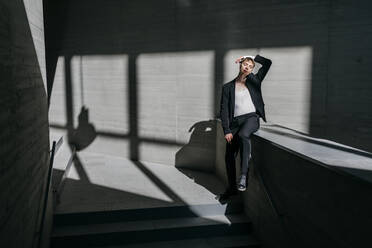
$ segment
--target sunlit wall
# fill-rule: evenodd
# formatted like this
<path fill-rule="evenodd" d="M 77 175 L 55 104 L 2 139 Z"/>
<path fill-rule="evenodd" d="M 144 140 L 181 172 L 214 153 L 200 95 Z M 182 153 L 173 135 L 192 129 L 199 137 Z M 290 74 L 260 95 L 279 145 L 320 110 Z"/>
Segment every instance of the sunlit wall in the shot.
<path fill-rule="evenodd" d="M 136 59 L 137 74 L 136 91 L 137 101 L 131 104 L 136 105 L 138 120 L 137 119 L 140 158 L 144 160 L 174 165 L 176 152 L 190 141 L 191 132 L 188 130 L 197 122 L 213 119 L 213 96 L 214 92 L 213 79 L 213 73 L 214 59 L 213 52 L 193 52 L 154 54 L 142 54 Z M 70 93 L 66 89 L 65 57 L 60 57 L 57 64 L 50 110 L 50 122 L 53 126 L 66 127 L 68 114 L 73 116 L 74 129 L 78 129 L 79 123 L 78 116 L 83 105 L 89 110 L 89 120 L 94 126 L 98 135 L 96 140 L 88 147 L 86 151 L 116 155 L 125 157 L 129 157 L 128 136 L 130 132 L 129 121 L 128 71 L 128 61 L 126 55 L 73 56 L 70 63 L 71 71 L 70 75 L 72 87 Z M 66 108 L 66 97 L 68 93 L 72 95 L 73 107 L 69 114 Z M 207 148 L 207 152 L 214 152 L 213 144 Z"/>
<path fill-rule="evenodd" d="M 213 92 L 214 94 L 213 79 L 214 56 L 212 51 L 204 51 L 202 52 L 186 52 L 172 53 L 144 54 L 139 56 L 137 65 L 138 69 L 138 119 L 139 137 L 156 140 L 165 140 L 179 145 L 160 145 L 155 142 L 141 142 L 140 149 L 141 158 L 150 161 L 164 162 L 174 164 L 175 154 L 183 145 L 189 144 L 191 133 L 189 130 L 195 123 L 202 121 L 207 121 L 213 118 Z M 210 150 L 215 150 L 211 146 Z"/>
<path fill-rule="evenodd" d="M 239 66 L 234 63 L 235 59 L 243 55 L 253 55 L 260 54 L 272 60 L 273 64 L 264 80 L 262 84 L 262 92 L 265 105 L 266 118 L 269 124 L 277 124 L 307 133 L 310 131 L 310 117 L 312 62 L 312 47 L 303 46 L 303 47 L 267 48 L 229 50 L 224 59 L 225 71 L 225 81 L 227 82 L 233 79 L 237 74 Z M 260 66 L 257 62 L 253 73 L 257 73 Z"/>
<path fill-rule="evenodd" d="M 76 126 L 81 104 L 80 82 L 83 77 L 84 102 L 89 109 L 90 117 L 99 134 L 88 150 L 124 156 L 132 156 L 156 162 L 174 164 L 178 152 L 195 138 L 188 132 L 190 126 L 217 117 L 222 85 L 236 76 L 238 68 L 233 62 L 238 56 L 260 54 L 271 59 L 273 64 L 262 86 L 268 124 L 277 124 L 316 136 L 367 149 L 372 146 L 368 140 L 372 135 L 369 128 L 372 119 L 367 107 L 371 101 L 367 94 L 371 91 L 367 70 L 370 66 L 368 43 L 370 19 L 368 15 L 369 1 L 352 2 L 312 1 L 274 3 L 269 1 L 183 1 L 169 0 L 160 2 L 146 1 L 91 1 L 81 0 L 49 3 L 56 12 L 49 12 L 49 20 L 55 27 L 48 33 L 50 48 L 48 53 L 51 66 L 55 61 L 51 52 L 57 53 L 59 58 L 69 58 L 70 76 L 73 87 L 73 117 Z M 58 64 L 53 89 L 58 91 L 58 85 Z M 339 73 L 340 67 L 349 68 L 348 73 Z M 191 152 L 195 157 L 204 152 Z M 211 145 L 207 140 L 202 149 Z M 50 113 L 53 120 L 53 105 Z M 108 99 L 106 94 L 111 94 L 112 98 Z M 199 139 L 206 139 L 198 133 Z M 116 80 L 123 83 L 119 86 Z"/>

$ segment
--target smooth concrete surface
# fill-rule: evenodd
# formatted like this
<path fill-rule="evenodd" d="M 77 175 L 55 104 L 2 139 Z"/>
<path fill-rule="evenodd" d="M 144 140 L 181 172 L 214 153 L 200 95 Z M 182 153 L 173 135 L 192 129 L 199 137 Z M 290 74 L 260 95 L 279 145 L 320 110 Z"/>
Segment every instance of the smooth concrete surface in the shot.
<path fill-rule="evenodd" d="M 66 213 L 62 214 L 58 212 L 55 216 L 54 229 L 52 241 L 52 247 L 62 247 L 74 245 L 81 247 L 90 247 L 89 245 L 123 245 L 137 244 L 148 245 L 152 244 L 157 247 L 161 244 L 181 244 L 184 246 L 193 242 L 200 241 L 199 247 L 211 247 L 205 241 L 218 239 L 225 243 L 227 247 L 232 247 L 236 244 L 254 245 L 258 247 L 259 243 L 251 233 L 251 223 L 247 217 L 242 213 L 242 201 L 223 205 L 219 204 L 209 204 L 193 205 L 173 206 L 125 209 L 110 211 Z"/>
<path fill-rule="evenodd" d="M 278 125 L 270 123 L 265 124 L 261 123 L 261 128 L 252 137 L 252 153 L 253 159 L 250 164 L 247 192 L 243 194 L 246 213 L 252 221 L 254 230 L 266 247 L 362 247 L 369 242 L 369 228 L 372 224 L 370 210 L 372 206 L 371 196 L 372 190 L 372 154 L 368 152 L 328 140 L 312 137 L 300 132 Z M 224 159 L 225 145 L 222 128 L 217 133 L 217 154 L 216 173 L 220 179 L 226 182 L 226 176 Z"/>
<path fill-rule="evenodd" d="M 371 151 L 371 124 L 370 97 L 371 87 L 369 69 L 371 64 L 370 33 L 372 5 L 370 1 L 315 1 L 307 0 L 299 2 L 283 1 L 188 1 L 170 0 L 159 2 L 145 0 L 139 1 L 74 0 L 70 1 L 47 1 L 48 45 L 48 85 L 53 86 L 51 123 L 66 128 L 75 125 L 82 103 L 90 109 L 92 123 L 102 135 L 99 140 L 110 138 L 111 152 L 120 156 L 173 165 L 177 150 L 189 141 L 191 134 L 187 130 L 196 123 L 206 122 L 218 116 L 222 85 L 237 75 L 238 68 L 234 61 L 237 56 L 261 54 L 273 60 L 273 64 L 262 86 L 268 120 L 306 133 Z M 206 147 L 195 147 L 195 154 L 201 153 L 210 159 L 216 150 L 207 150 L 210 140 L 205 140 Z M 99 145 L 92 148 L 96 152 L 100 151 Z M 139 13 L 152 19 L 138 17 Z"/>
<path fill-rule="evenodd" d="M 230 225 L 234 223 L 244 223 L 248 221 L 247 217 L 243 214 L 238 215 L 213 215 L 198 217 L 200 216 L 185 218 L 163 219 L 155 220 L 133 221 L 118 223 L 100 224 L 73 226 L 69 226 L 59 227 L 55 229 L 53 233 L 53 237 L 74 236 L 89 234 L 102 233 L 119 232 L 123 232 L 145 230 L 154 230 L 164 228 L 182 228 L 196 226 L 205 226 L 217 224 L 223 224 Z"/>
<path fill-rule="evenodd" d="M 261 121 L 261 128 L 253 134 L 260 140 L 267 142 L 283 150 L 282 152 L 293 153 L 305 160 L 308 160 L 321 166 L 325 166 L 338 172 L 355 177 L 358 179 L 367 181 L 372 183 L 372 153 L 332 141 L 320 138 L 312 137 L 304 133 L 279 125 L 268 122 L 266 124 Z M 224 159 L 225 149 L 225 141 L 223 137 L 223 132 L 220 124 L 220 120 L 218 120 L 218 126 L 216 142 L 217 146 L 216 173 L 220 179 L 227 183 L 227 179 L 225 173 L 225 163 Z M 238 155 L 236 163 L 238 172 L 240 163 Z"/>
<path fill-rule="evenodd" d="M 46 186 L 49 161 L 49 137 L 46 85 L 43 2 L 42 0 L 0 0 L 0 149 L 0 247 L 40 247 L 47 246 L 49 233 L 51 229 L 51 220 L 52 214 L 50 207 L 46 212 L 44 230 L 40 230 L 44 204 L 44 196 L 47 191 Z M 39 239 L 42 234 L 43 241 Z"/>
<path fill-rule="evenodd" d="M 256 136 L 269 142 L 273 145 L 279 147 L 286 152 L 292 152 L 303 158 L 303 159 L 312 161 L 317 164 L 329 166 L 329 168 L 349 174 L 372 183 L 372 153 L 358 149 L 335 142 L 328 140 L 318 138 L 310 137 L 306 134 L 300 133 L 290 129 L 275 125 L 270 126 L 270 125 L 262 125 L 260 130 L 255 133 Z"/>
<path fill-rule="evenodd" d="M 311 137 L 286 128 L 275 125 L 262 125 L 260 130 L 252 136 L 252 162 L 250 166 L 247 191 L 244 193 L 245 211 L 252 221 L 254 230 L 265 246 L 270 247 L 362 247 L 370 241 L 369 228 L 372 224 L 372 218 L 370 210 L 372 206 L 371 196 L 372 192 L 371 175 L 372 166 L 370 153 L 330 141 Z M 223 139 L 222 133 L 219 139 Z"/>
<path fill-rule="evenodd" d="M 212 175 L 198 173 L 198 178 L 208 185 L 209 189 L 213 190 L 215 194 L 202 186 L 195 183 L 193 179 L 179 171 L 175 168 L 164 165 L 145 162 L 134 163 L 127 159 L 87 153 L 82 152 L 78 154 L 81 164 L 78 169 L 72 168 L 64 187 L 61 197 L 61 202 L 56 208 L 57 213 L 110 210 L 121 209 L 168 206 L 219 203 L 215 198 L 216 194 L 223 192 L 224 188 L 221 182 Z"/>
<path fill-rule="evenodd" d="M 139 248 L 172 248 L 176 247 L 181 248 L 187 248 L 191 247 L 196 248 L 211 248 L 234 247 L 260 247 L 260 243 L 253 237 L 249 235 L 242 235 L 240 236 L 218 237 L 199 239 L 192 239 L 172 241 L 156 242 L 138 244 L 121 246 L 107 246 L 106 248 Z"/>
<path fill-rule="evenodd" d="M 60 202 L 56 209 L 57 213 L 85 212 L 110 210 L 187 205 L 220 204 L 218 200 L 215 199 L 217 195 L 223 192 L 225 188 L 223 183 L 212 173 L 207 173 L 186 169 L 179 169 L 172 166 L 146 162 L 136 162 L 125 158 L 83 151 L 77 153 L 77 158 L 66 179 L 63 191 L 61 195 Z M 62 173 L 67 162 L 67 158 L 70 154 L 69 146 L 61 148 L 55 159 L 55 173 Z M 65 132 L 51 131 L 51 140 L 58 139 Z"/>
<path fill-rule="evenodd" d="M 161 245 L 169 246 L 171 244 L 183 247 L 198 242 L 198 247 L 210 247 L 218 241 L 222 242 L 216 247 L 232 247 L 239 244 L 248 247 L 258 246 L 260 243 L 250 233 L 250 222 L 244 214 L 236 214 L 234 215 L 217 215 L 199 216 L 183 218 L 148 219 L 141 221 L 130 221 L 98 224 L 65 226 L 55 227 L 53 235 L 53 247 L 62 247 L 61 242 L 67 245 L 66 240 L 70 240 L 70 244 L 78 244 L 82 247 L 90 246 L 89 244 L 111 245 L 115 244 L 128 245 L 140 245 L 158 247 Z M 120 236 L 122 240 L 114 240 L 113 234 Z M 104 241 L 102 237 L 108 237 Z M 97 239 L 95 244 L 93 239 Z M 111 240 L 108 238 L 111 234 Z"/>
<path fill-rule="evenodd" d="M 228 204 L 221 204 L 216 197 L 225 190 L 225 186 L 214 173 L 208 173 L 161 164 L 130 160 L 125 158 L 80 150 L 76 155 L 72 169 L 68 174 L 60 199 L 55 212 L 55 222 L 52 240 L 52 247 L 62 247 L 74 245 L 81 247 L 88 247 L 92 244 L 109 245 L 117 245 L 121 244 L 137 246 L 167 247 L 173 245 L 184 247 L 197 243 L 199 247 L 221 247 L 239 245 L 244 245 L 248 247 L 259 247 L 259 243 L 251 233 L 251 223 L 243 212 L 241 195 L 234 196 Z M 56 157 L 56 164 L 55 173 L 63 173 L 63 166 L 64 154 L 69 152 L 70 147 L 62 146 L 60 152 Z M 67 133 L 56 130 L 51 132 L 51 141 Z"/>
<path fill-rule="evenodd" d="M 260 244 L 253 239 L 252 235 L 249 234 L 251 230 L 250 222 L 231 223 L 227 224 L 216 222 L 206 221 L 199 218 L 203 223 L 194 222 L 192 218 L 187 221 L 180 219 L 175 221 L 179 225 L 168 225 L 168 222 L 161 226 L 155 226 L 154 229 L 134 229 L 126 230 L 114 229 L 110 232 L 106 233 L 107 229 L 112 227 L 112 225 L 104 228 L 104 232 L 88 233 L 84 233 L 73 235 L 66 234 L 62 236 L 57 236 L 53 237 L 52 247 L 78 246 L 79 247 L 106 246 L 132 244 L 149 244 L 154 243 L 159 246 L 158 242 L 171 243 L 176 244 L 176 241 L 190 243 L 197 239 L 202 241 L 198 247 L 211 247 L 205 241 L 211 238 L 221 240 L 222 242 L 229 243 L 226 247 L 234 247 L 234 244 L 243 241 L 247 247 L 256 247 Z M 240 239 L 245 233 L 250 239 Z M 238 235 L 238 241 L 236 239 Z"/>
<path fill-rule="evenodd" d="M 68 113 L 70 116 L 73 128 L 77 130 L 79 123 L 78 116 L 84 105 L 89 111 L 89 122 L 96 128 L 98 137 L 87 149 L 92 152 L 109 154 L 129 158 L 135 156 L 137 159 L 188 168 L 210 171 L 214 168 L 215 149 L 214 145 L 215 129 L 214 123 L 208 120 L 213 119 L 212 96 L 213 83 L 211 72 L 213 53 L 194 52 L 194 53 L 169 54 L 165 55 L 144 54 L 138 57 L 138 73 L 135 93 L 131 91 L 128 77 L 129 55 L 115 55 L 75 56 L 70 59 L 63 57 L 58 59 L 55 71 L 53 91 L 51 95 L 50 120 L 52 127 L 68 130 Z M 67 76 L 71 77 L 71 92 L 66 92 L 65 82 Z M 72 109 L 66 108 L 67 94 L 71 95 Z M 127 101 L 136 94 L 138 98 L 138 103 Z M 71 67 L 71 75 L 65 75 L 66 66 Z M 138 143 L 131 140 L 133 134 Z M 135 127 L 130 125 L 135 120 Z M 135 113 L 131 114 L 131 108 Z M 136 152 L 133 156 L 133 148 Z"/>
<path fill-rule="evenodd" d="M 46 57 L 45 40 L 44 36 L 45 32 L 44 27 L 44 17 L 43 0 L 23 0 L 24 7 L 26 12 L 28 22 L 35 49 L 37 64 L 39 65 L 41 77 L 42 77 L 44 88 L 45 94 L 47 91 L 46 67 Z"/>

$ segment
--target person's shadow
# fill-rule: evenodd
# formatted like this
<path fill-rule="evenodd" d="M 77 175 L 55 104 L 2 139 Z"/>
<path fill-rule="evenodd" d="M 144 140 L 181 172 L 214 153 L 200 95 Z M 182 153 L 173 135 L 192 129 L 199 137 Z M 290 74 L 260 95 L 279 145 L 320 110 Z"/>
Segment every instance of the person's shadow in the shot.
<path fill-rule="evenodd" d="M 176 153 L 175 166 L 178 170 L 215 195 L 217 200 L 222 204 L 229 203 L 225 212 L 236 211 L 242 207 L 240 204 L 241 198 L 239 193 L 231 197 L 226 202 L 219 199 L 221 194 L 225 191 L 226 185 L 218 177 L 216 173 L 217 159 L 218 158 L 217 153 L 220 152 L 216 142 L 218 137 L 217 132 L 219 123 L 215 120 L 210 120 L 208 121 L 201 121 L 194 124 L 189 130 L 191 133 L 189 143 L 184 146 Z M 239 202 L 238 205 L 234 203 Z"/>
<path fill-rule="evenodd" d="M 84 149 L 90 145 L 94 140 L 97 136 L 95 128 L 93 124 L 89 122 L 89 109 L 84 106 L 82 106 L 80 114 L 79 112 L 78 121 L 78 127 L 72 131 L 71 137 L 70 144 L 71 145 L 75 146 L 76 150 L 79 151 Z"/>
<path fill-rule="evenodd" d="M 175 160 L 175 164 L 176 168 L 191 169 L 199 171 L 208 172 L 213 173 L 215 168 L 216 142 L 216 121 L 212 120 L 207 121 L 201 121 L 196 123 L 190 127 L 189 132 L 192 132 L 190 138 L 189 143 L 182 147 L 176 154 Z"/>

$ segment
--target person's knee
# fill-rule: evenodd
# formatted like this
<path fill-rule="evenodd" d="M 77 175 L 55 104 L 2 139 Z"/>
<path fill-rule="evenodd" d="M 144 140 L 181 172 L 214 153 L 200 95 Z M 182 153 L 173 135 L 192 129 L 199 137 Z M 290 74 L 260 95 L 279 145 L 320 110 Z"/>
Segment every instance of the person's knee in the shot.
<path fill-rule="evenodd" d="M 239 132 L 238 135 L 240 140 L 244 142 L 245 142 L 249 141 L 250 137 L 250 135 L 248 134 Z"/>

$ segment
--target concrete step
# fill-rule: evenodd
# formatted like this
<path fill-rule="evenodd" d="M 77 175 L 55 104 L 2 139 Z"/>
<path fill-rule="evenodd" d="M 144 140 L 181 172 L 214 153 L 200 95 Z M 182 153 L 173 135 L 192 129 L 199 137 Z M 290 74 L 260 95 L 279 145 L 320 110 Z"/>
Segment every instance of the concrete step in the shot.
<path fill-rule="evenodd" d="M 214 215 L 235 214 L 241 213 L 243 210 L 243 206 L 241 201 L 231 201 L 229 205 L 215 204 L 189 205 L 180 206 L 164 207 L 119 210 L 109 211 L 87 212 L 73 213 L 55 214 L 54 217 L 54 226 L 58 227 L 62 226 L 87 225 L 92 224 L 96 224 L 120 222 L 132 221 L 153 220 L 174 218 L 203 217 Z"/>
<path fill-rule="evenodd" d="M 105 248 L 124 248 L 122 247 L 129 248 L 175 248 L 173 247 L 182 248 L 190 248 L 188 247 L 197 248 L 223 248 L 221 247 L 228 248 L 236 248 L 240 247 L 241 248 L 245 247 L 256 248 L 261 247 L 260 242 L 251 235 L 230 235 L 232 236 L 213 237 L 194 239 L 186 239 L 171 241 L 152 242 L 146 243 L 131 244 L 127 245 L 109 246 L 105 246 Z"/>
<path fill-rule="evenodd" d="M 67 246 L 82 247 L 116 245 L 125 245 L 129 244 L 168 241 L 213 238 L 243 235 L 248 235 L 251 231 L 251 223 L 245 215 L 212 215 L 208 216 L 200 217 L 175 218 L 143 220 L 86 225 L 60 226 L 54 229 L 52 237 L 52 247 L 62 247 Z"/>
<path fill-rule="evenodd" d="M 193 171 L 180 170 L 172 166 L 165 165 L 147 162 L 132 161 L 128 159 L 99 154 L 91 153 L 84 151 L 77 154 L 79 163 L 74 163 L 66 180 L 65 186 L 61 195 L 61 201 L 56 207 L 56 213 L 63 213 L 88 212 L 106 211 L 155 207 L 167 207 L 185 205 L 219 204 L 216 196 L 225 191 L 225 185 L 212 173 Z"/>

